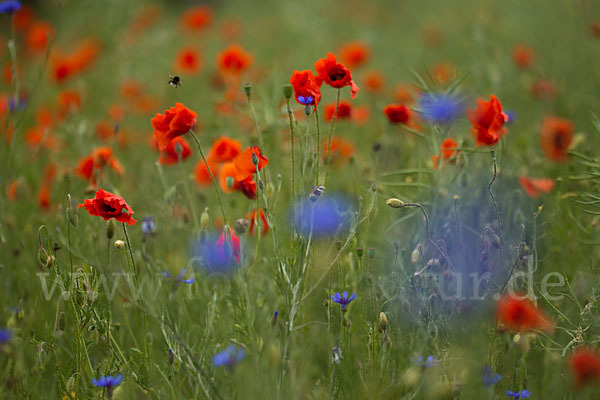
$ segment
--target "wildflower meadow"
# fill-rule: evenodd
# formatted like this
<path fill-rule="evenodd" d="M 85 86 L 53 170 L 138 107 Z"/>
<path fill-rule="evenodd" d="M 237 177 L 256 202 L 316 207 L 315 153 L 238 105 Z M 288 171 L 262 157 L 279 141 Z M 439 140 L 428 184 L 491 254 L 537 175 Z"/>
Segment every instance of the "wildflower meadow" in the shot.
<path fill-rule="evenodd" d="M 544 399 L 600 399 L 600 5 L 593 0 L 371 0 L 250 0 L 0 0 L 0 359 L 0 399 Z"/>

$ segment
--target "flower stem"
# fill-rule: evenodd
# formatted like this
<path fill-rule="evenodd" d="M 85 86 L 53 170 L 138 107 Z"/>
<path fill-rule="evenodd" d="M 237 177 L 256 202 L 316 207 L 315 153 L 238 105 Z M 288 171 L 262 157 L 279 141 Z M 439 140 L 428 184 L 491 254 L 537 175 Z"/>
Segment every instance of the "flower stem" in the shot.
<path fill-rule="evenodd" d="M 189 132 L 196 144 L 198 148 L 199 152 L 211 179 L 212 184 L 217 197 L 223 218 L 225 224 L 227 224 L 227 219 L 225 210 L 223 206 L 222 200 L 220 194 L 220 192 L 213 174 L 208 164 L 204 154 L 200 143 L 192 129 Z"/>
<path fill-rule="evenodd" d="M 319 174 L 320 152 L 320 129 L 319 116 L 318 109 L 319 108 L 315 107 L 316 129 L 317 127 L 316 140 L 317 153 L 316 162 L 316 184 L 318 187 L 319 183 Z"/>
<path fill-rule="evenodd" d="M 290 102 L 287 98 L 287 109 L 290 127 L 291 141 L 291 194 L 292 214 L 291 218 L 292 230 L 292 239 L 295 232 L 295 219 L 294 212 L 295 190 L 295 154 L 294 141 L 294 129 L 292 117 L 292 111 L 290 107 Z"/>
<path fill-rule="evenodd" d="M 330 153 L 331 141 L 334 128 L 337 117 L 339 107 L 341 91 L 341 88 L 338 88 L 337 92 L 336 101 L 336 105 L 334 113 L 330 127 L 328 138 L 327 148 L 327 152 L 325 158 L 325 178 L 324 185 L 328 184 L 327 183 L 328 175 L 330 160 L 329 161 Z"/>

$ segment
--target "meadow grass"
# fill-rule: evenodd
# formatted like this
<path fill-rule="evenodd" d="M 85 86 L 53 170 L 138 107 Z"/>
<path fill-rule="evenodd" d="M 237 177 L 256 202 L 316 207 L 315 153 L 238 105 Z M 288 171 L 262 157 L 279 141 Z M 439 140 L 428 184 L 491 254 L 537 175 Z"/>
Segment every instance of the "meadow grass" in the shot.
<path fill-rule="evenodd" d="M 503 399 L 509 391 L 530 390 L 532 399 L 599 399 L 599 382 L 577 386 L 568 361 L 576 348 L 598 348 L 600 165 L 598 155 L 600 70 L 597 66 L 600 42 L 589 30 L 600 16 L 600 6 L 591 1 L 317 1 L 207 2 L 215 16 L 199 33 L 184 30 L 179 19 L 192 2 L 82 1 L 35 3 L 33 21 L 48 21 L 54 29 L 45 49 L 35 52 L 27 40 L 31 27 L 15 25 L 17 15 L 0 15 L 0 57 L 5 68 L 21 71 L 1 83 L 0 126 L 0 326 L 11 338 L 0 337 L 0 398 L 27 399 L 191 399 L 291 398 L 296 399 Z M 316 108 L 299 104 L 286 86 L 294 70 L 312 69 L 316 61 L 354 39 L 368 44 L 370 58 L 350 71 L 361 91 L 351 100 L 349 88 L 321 87 L 322 100 Z M 224 135 L 239 141 L 243 149 L 258 145 L 269 164 L 251 171 L 257 185 L 256 198 L 223 191 L 218 171 L 200 186 L 195 179 L 195 166 L 210 154 L 213 141 Z M 179 102 L 197 113 L 196 127 L 185 135 L 192 156 L 168 166 L 157 162 L 151 119 Z M 551 321 L 554 329 L 513 330 L 496 320 L 497 300 L 505 293 L 527 293 Z M 514 117 L 505 123 L 506 133 L 494 146 L 476 146 L 466 111 L 494 94 Z M 539 144 L 543 118 L 554 115 L 573 122 L 574 136 L 566 161 L 548 160 Z M 135 213 L 136 225 L 101 219 L 78 207 L 99 188 L 122 196 Z M 55 82 L 57 56 L 74 53 L 82 38 L 94 38 L 100 50 L 91 64 L 62 82 Z M 420 115 L 419 95 L 425 93 L 457 96 L 460 113 L 448 123 L 433 123 Z M 81 159 L 100 146 L 109 146 L 125 173 L 104 164 L 95 184 L 74 173 Z M 254 58 L 249 68 L 233 78 L 217 68 L 217 55 L 232 43 L 240 43 Z M 416 100 L 410 104 L 415 125 L 390 124 L 382 109 L 397 100 L 397 84 L 405 85 Z M 200 70 L 192 75 L 179 71 L 173 59 L 183 46 L 194 46 L 201 53 Z M 325 121 L 325 108 L 339 99 L 351 102 L 353 110 L 368 110 L 368 117 Z M 553 179 L 553 190 L 534 199 L 518 183 L 521 176 Z M 327 163 L 325 144 L 331 137 L 347 140 L 354 148 Z M 264 210 L 269 230 L 264 236 L 249 233 L 250 214 L 256 209 Z M 523 42 L 534 52 L 530 68 L 517 68 L 512 49 Z M 433 169 L 432 155 L 442 159 L 441 140 L 452 137 L 459 151 Z M 66 89 L 77 93 L 82 103 L 61 108 L 58 95 Z M 540 79 L 551 83 L 556 93 L 536 98 L 531 89 Z M 123 95 L 123 83 L 138 82 L 143 93 L 134 102 Z M 41 129 L 41 140 L 30 140 L 46 106 L 53 121 Z M 375 69 L 385 79 L 381 90 L 369 90 L 366 78 Z M 123 380 L 112 389 L 100 377 L 121 375 Z M 117 103 L 126 116 L 110 120 L 109 108 Z M 97 134 L 97 123 L 108 120 L 109 138 Z M 181 77 L 181 87 L 169 85 L 170 73 Z M 448 80 L 439 75 L 440 63 L 447 64 Z M 39 204 L 43 188 L 49 189 L 47 203 Z M 26 99 L 22 107 L 10 107 L 11 100 Z M 503 377 L 495 383 L 484 381 L 495 373 Z M 344 306 L 344 292 L 357 297 Z M 131 26 L 136 17 L 149 25 Z M 240 237 L 239 254 L 232 235 Z"/>

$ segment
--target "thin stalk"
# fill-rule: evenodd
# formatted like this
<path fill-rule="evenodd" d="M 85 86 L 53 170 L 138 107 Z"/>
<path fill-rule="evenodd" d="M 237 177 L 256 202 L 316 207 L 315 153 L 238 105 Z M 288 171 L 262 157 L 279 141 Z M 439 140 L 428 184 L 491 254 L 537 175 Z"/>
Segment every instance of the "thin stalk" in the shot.
<path fill-rule="evenodd" d="M 295 232 L 295 217 L 294 213 L 295 191 L 295 164 L 294 130 L 294 126 L 292 118 L 292 111 L 290 107 L 290 101 L 291 100 L 287 99 L 287 109 L 290 127 L 291 141 L 291 194 L 292 214 L 291 218 L 292 230 L 291 228 L 292 236 L 292 240 Z"/>
<path fill-rule="evenodd" d="M 327 185 L 328 173 L 329 169 L 330 159 L 329 161 L 330 153 L 331 141 L 338 112 L 340 100 L 341 88 L 338 88 L 337 92 L 336 101 L 336 105 L 334 113 L 330 127 L 328 138 L 327 149 L 325 160 L 325 176 L 324 185 Z"/>
<path fill-rule="evenodd" d="M 189 132 L 196 144 L 198 148 L 199 152 L 211 179 L 212 184 L 217 197 L 223 218 L 225 224 L 227 224 L 227 219 L 225 210 L 221 199 L 220 192 L 215 179 L 211 170 L 208 164 L 204 154 L 200 143 L 192 129 Z"/>
<path fill-rule="evenodd" d="M 316 184 L 318 187 L 319 183 L 319 174 L 320 152 L 320 129 L 319 116 L 318 109 L 319 108 L 315 107 L 316 129 L 317 127 L 316 140 L 317 153 L 316 162 Z"/>

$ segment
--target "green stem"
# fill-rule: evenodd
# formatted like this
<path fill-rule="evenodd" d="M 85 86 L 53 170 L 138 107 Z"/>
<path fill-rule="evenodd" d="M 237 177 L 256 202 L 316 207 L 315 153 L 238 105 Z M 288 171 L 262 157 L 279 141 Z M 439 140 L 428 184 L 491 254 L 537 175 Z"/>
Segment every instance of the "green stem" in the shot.
<path fill-rule="evenodd" d="M 330 159 L 329 161 L 330 153 L 331 141 L 338 112 L 340 100 L 341 88 L 338 88 L 337 92 L 336 101 L 336 105 L 334 113 L 330 127 L 328 138 L 327 151 L 325 159 L 325 178 L 324 185 L 327 185 L 328 173 L 329 169 Z"/>
<path fill-rule="evenodd" d="M 225 210 L 222 201 L 217 183 L 211 170 L 205 157 L 200 143 L 193 130 L 189 131 L 197 146 L 202 159 L 206 167 L 212 182 L 214 190 L 216 194 L 222 214 L 224 222 L 224 224 L 227 224 L 227 219 Z"/>
<path fill-rule="evenodd" d="M 294 129 L 292 117 L 292 111 L 290 107 L 290 101 L 291 100 L 287 99 L 287 109 L 289 122 L 290 126 L 291 142 L 291 194 L 292 214 L 291 218 L 292 228 L 292 240 L 295 232 L 295 222 L 294 209 L 293 205 L 295 200 L 295 159 L 294 152 L 295 154 L 294 139 Z"/>
<path fill-rule="evenodd" d="M 317 131 L 316 136 L 317 157 L 316 158 L 316 184 L 318 187 L 319 183 L 319 174 L 320 152 L 320 127 L 318 109 L 319 108 L 315 107 L 315 114 Z"/>

